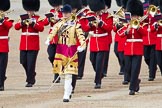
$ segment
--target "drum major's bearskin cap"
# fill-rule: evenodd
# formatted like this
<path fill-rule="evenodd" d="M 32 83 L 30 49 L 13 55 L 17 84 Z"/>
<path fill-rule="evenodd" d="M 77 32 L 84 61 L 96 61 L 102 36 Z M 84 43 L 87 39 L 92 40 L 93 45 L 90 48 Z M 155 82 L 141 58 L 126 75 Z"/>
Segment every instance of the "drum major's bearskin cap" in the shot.
<path fill-rule="evenodd" d="M 105 9 L 105 1 L 103 0 L 87 0 L 89 6 L 92 11 L 96 12 L 97 11 L 101 11 L 99 10 Z"/>
<path fill-rule="evenodd" d="M 121 0 L 121 4 L 124 9 L 126 9 L 127 4 L 128 0 Z"/>
<path fill-rule="evenodd" d="M 10 6 L 10 0 L 0 0 L 0 10 L 5 11 L 9 10 Z"/>
<path fill-rule="evenodd" d="M 143 6 L 142 2 L 139 0 L 129 0 L 126 7 L 126 10 L 131 13 L 132 16 L 143 16 L 144 13 Z"/>
<path fill-rule="evenodd" d="M 160 11 L 162 14 L 162 0 L 159 0 L 159 3 Z"/>
<path fill-rule="evenodd" d="M 149 4 L 152 5 L 158 6 L 159 4 L 159 0 L 149 0 Z"/>
<path fill-rule="evenodd" d="M 52 6 L 57 6 L 62 5 L 62 0 L 48 0 L 49 4 Z"/>
<path fill-rule="evenodd" d="M 39 11 L 40 5 L 40 0 L 22 0 L 23 8 L 27 11 Z"/>
<path fill-rule="evenodd" d="M 87 0 L 82 0 L 82 4 L 83 6 L 87 6 Z"/>
<path fill-rule="evenodd" d="M 117 7 L 118 5 L 119 7 L 122 6 L 121 1 L 122 0 L 116 0 Z"/>
<path fill-rule="evenodd" d="M 67 4 L 71 5 L 72 9 L 75 9 L 80 10 L 82 7 L 82 1 L 80 0 L 64 0 L 62 1 L 63 5 Z"/>

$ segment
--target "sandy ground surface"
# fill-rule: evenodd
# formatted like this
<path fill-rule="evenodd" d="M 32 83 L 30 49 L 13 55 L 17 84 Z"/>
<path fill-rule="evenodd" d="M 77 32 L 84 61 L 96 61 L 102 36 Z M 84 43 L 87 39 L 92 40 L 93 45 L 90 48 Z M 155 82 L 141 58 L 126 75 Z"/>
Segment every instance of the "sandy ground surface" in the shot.
<path fill-rule="evenodd" d="M 19 63 L 19 47 L 20 31 L 15 31 L 13 28 L 10 32 L 10 38 L 11 36 L 10 45 L 9 61 L 8 65 L 7 74 L 8 79 L 6 80 L 5 87 L 5 91 L 0 93 L 0 108 L 131 108 L 162 108 L 162 78 L 158 69 L 157 76 L 154 82 L 147 82 L 148 74 L 148 70 L 146 65 L 143 61 L 142 65 L 140 77 L 142 79 L 140 92 L 133 96 L 129 96 L 128 93 L 129 93 L 128 86 L 123 86 L 121 83 L 124 77 L 118 75 L 119 69 L 118 63 L 113 51 L 113 43 L 111 47 L 109 66 L 108 73 L 108 77 L 103 79 L 102 89 L 98 90 L 93 89 L 94 87 L 94 72 L 90 63 L 89 58 L 89 52 L 88 50 L 85 69 L 85 74 L 83 79 L 78 81 L 75 93 L 69 103 L 62 103 L 63 89 L 63 79 L 60 84 L 56 84 L 49 93 L 47 90 L 50 86 L 53 79 L 53 75 L 51 71 L 51 65 L 48 60 L 46 51 L 47 47 L 44 43 L 48 32 L 49 27 L 47 27 L 43 33 L 40 33 L 41 49 L 38 56 L 36 72 L 38 73 L 36 77 L 37 81 L 36 85 L 32 88 L 25 88 L 25 73 L 22 67 Z M 23 13 L 21 2 L 17 2 L 20 0 L 12 0 L 12 9 L 16 9 L 14 13 L 8 15 L 13 19 L 18 20 L 18 16 Z M 50 8 L 46 0 L 41 0 L 41 8 L 39 13 L 43 16 L 43 14 L 47 12 Z M 116 5 L 113 0 L 113 4 L 111 10 L 117 9 Z"/>

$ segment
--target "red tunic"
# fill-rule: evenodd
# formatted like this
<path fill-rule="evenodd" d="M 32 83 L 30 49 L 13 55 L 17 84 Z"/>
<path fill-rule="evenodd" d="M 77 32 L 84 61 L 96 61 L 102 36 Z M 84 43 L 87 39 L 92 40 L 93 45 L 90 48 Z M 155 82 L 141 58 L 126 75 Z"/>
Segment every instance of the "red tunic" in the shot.
<path fill-rule="evenodd" d="M 110 43 L 112 42 L 111 37 L 111 33 L 113 26 L 112 28 L 113 24 L 113 19 L 112 17 L 108 18 L 109 14 L 107 13 L 101 13 L 98 17 L 103 21 L 103 25 L 100 27 L 90 26 L 89 23 L 88 19 L 85 18 L 81 20 L 82 29 L 86 32 L 92 31 L 94 34 L 94 35 L 90 37 L 90 51 L 93 52 L 103 51 L 107 51 L 111 50 L 109 48 Z M 90 16 L 95 15 L 95 17 L 96 17 L 95 13 L 90 13 L 86 16 Z"/>
<path fill-rule="evenodd" d="M 8 44 L 9 40 L 9 36 L 8 38 L 9 31 L 12 26 L 13 21 L 10 20 L 6 17 L 5 17 L 3 22 L 1 23 L 0 24 L 0 52 L 9 52 L 9 42 Z"/>
<path fill-rule="evenodd" d="M 162 26 L 159 26 L 158 28 L 156 42 L 156 50 L 158 50 L 162 51 Z"/>
<path fill-rule="evenodd" d="M 116 26 L 114 24 L 113 29 L 114 33 L 115 31 L 115 37 L 114 41 L 117 42 L 119 41 L 120 37 L 117 32 L 118 30 Z"/>
<path fill-rule="evenodd" d="M 40 49 L 39 40 L 39 32 L 42 32 L 44 29 L 43 22 L 40 20 L 39 19 L 40 17 L 36 15 L 35 15 L 31 17 L 36 19 L 36 22 L 34 26 L 30 25 L 27 27 L 28 26 L 23 26 L 22 27 L 21 22 L 16 23 L 15 25 L 15 29 L 18 30 L 22 29 L 22 33 L 20 43 L 20 48 L 18 49 L 23 50 L 38 50 Z"/>
<path fill-rule="evenodd" d="M 48 18 L 45 18 L 43 21 L 44 26 L 46 26 L 50 25 L 51 29 L 50 27 L 49 34 L 52 30 L 52 27 L 58 22 L 52 23 L 54 22 L 49 22 Z M 62 12 L 60 11 L 56 11 L 55 9 L 51 9 L 50 12 L 55 14 L 55 12 L 59 13 L 57 14 L 59 19 L 60 19 L 64 16 L 62 16 Z M 58 36 L 54 36 L 54 37 L 50 42 L 50 44 L 56 44 L 58 40 Z"/>
<path fill-rule="evenodd" d="M 146 45 L 155 45 L 157 33 L 156 31 L 152 31 L 153 27 L 153 25 L 152 27 L 153 23 L 157 20 L 153 19 L 155 18 L 153 17 L 150 15 L 149 14 L 148 18 L 143 21 L 145 23 L 146 23 L 143 27 L 145 30 L 146 31 L 148 32 L 144 35 L 146 36 L 143 36 L 143 44 Z M 146 16 L 147 12 L 146 9 L 144 13 L 145 13 Z M 149 30 L 150 28 L 150 32 Z"/>
<path fill-rule="evenodd" d="M 121 28 L 118 32 L 120 35 L 121 36 L 126 36 L 126 38 L 126 42 L 124 48 L 124 55 L 143 55 L 143 42 L 142 38 L 143 36 L 146 32 L 146 30 L 145 32 L 141 26 L 139 29 L 135 29 L 131 28 L 129 32 L 128 34 L 127 32 L 127 36 L 125 33 L 125 32 L 127 29 L 127 27 L 125 27 Z"/>
<path fill-rule="evenodd" d="M 87 7 L 83 7 L 85 8 L 81 9 L 79 13 L 81 14 L 78 14 L 77 19 L 77 23 L 81 24 L 82 27 L 82 24 L 85 24 L 81 22 L 83 21 L 81 21 L 83 17 L 87 16 L 87 13 L 91 10 Z M 80 46 L 80 43 L 78 39 L 77 40 L 77 46 Z M 89 40 L 87 40 L 86 43 L 88 45 Z"/>

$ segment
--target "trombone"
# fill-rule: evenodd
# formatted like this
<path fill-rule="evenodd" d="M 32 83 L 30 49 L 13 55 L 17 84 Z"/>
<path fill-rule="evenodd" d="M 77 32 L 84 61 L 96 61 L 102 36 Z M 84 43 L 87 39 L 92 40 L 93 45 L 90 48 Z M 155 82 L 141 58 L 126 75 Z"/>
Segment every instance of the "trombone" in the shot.
<path fill-rule="evenodd" d="M 159 8 L 154 5 L 150 5 L 148 9 L 148 13 L 153 16 L 156 14 L 157 14 L 158 9 Z"/>
<path fill-rule="evenodd" d="M 157 24 L 160 26 L 162 26 L 162 19 L 158 20 Z"/>

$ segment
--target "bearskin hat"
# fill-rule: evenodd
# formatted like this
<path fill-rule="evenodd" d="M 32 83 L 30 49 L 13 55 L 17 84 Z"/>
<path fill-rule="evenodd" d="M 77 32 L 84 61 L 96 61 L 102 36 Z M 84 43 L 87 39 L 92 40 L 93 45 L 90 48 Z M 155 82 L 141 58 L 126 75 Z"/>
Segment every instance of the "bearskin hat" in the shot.
<path fill-rule="evenodd" d="M 83 6 L 87 6 L 87 0 L 82 0 L 82 4 Z"/>
<path fill-rule="evenodd" d="M 10 0 L 0 0 L 0 10 L 5 11 L 9 10 L 10 6 Z"/>
<path fill-rule="evenodd" d="M 126 9 L 127 4 L 128 0 L 121 0 L 121 4 L 124 9 Z"/>
<path fill-rule="evenodd" d="M 122 6 L 121 1 L 122 0 L 116 0 L 117 7 L 118 5 L 119 7 Z"/>
<path fill-rule="evenodd" d="M 149 0 L 149 4 L 152 5 L 158 6 L 159 4 L 159 0 Z"/>
<path fill-rule="evenodd" d="M 105 1 L 105 5 L 109 8 L 111 8 L 111 4 L 112 0 L 103 0 Z"/>
<path fill-rule="evenodd" d="M 49 4 L 53 7 L 53 6 L 57 6 L 62 5 L 62 0 L 48 0 Z"/>
<path fill-rule="evenodd" d="M 162 13 L 162 0 L 159 0 L 159 5 L 161 13 Z"/>
<path fill-rule="evenodd" d="M 131 13 L 132 16 L 136 15 L 137 16 L 143 16 L 144 12 L 143 5 L 141 1 L 139 0 L 129 0 L 126 7 L 126 10 Z"/>
<path fill-rule="evenodd" d="M 97 11 L 101 11 L 99 10 L 105 9 L 105 1 L 103 0 L 87 0 L 89 6 L 92 11 L 96 12 Z"/>
<path fill-rule="evenodd" d="M 23 8 L 27 11 L 39 11 L 40 5 L 40 0 L 22 0 Z"/>

